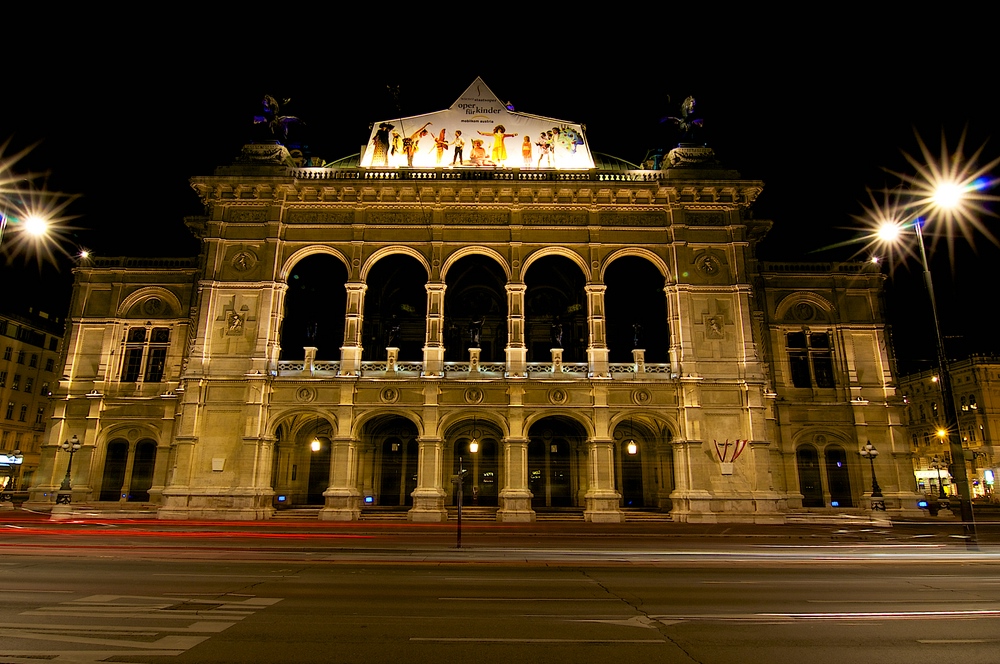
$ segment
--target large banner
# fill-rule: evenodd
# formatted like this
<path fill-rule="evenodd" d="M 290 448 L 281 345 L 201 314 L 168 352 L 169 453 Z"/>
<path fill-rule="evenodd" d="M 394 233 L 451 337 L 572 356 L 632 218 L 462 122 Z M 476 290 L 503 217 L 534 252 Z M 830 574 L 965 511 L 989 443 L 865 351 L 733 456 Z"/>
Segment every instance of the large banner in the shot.
<path fill-rule="evenodd" d="M 361 160 L 361 167 L 382 168 L 490 167 L 530 169 L 588 169 L 595 167 L 581 125 L 509 110 L 478 77 L 449 109 L 423 115 L 375 123 Z"/>

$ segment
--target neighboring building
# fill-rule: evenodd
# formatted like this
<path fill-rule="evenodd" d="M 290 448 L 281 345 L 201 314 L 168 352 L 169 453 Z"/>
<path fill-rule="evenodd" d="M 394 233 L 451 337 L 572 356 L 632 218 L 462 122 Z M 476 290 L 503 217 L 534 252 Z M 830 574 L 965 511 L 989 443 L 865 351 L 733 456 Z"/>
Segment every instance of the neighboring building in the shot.
<path fill-rule="evenodd" d="M 200 260 L 105 259 L 77 268 L 65 375 L 56 392 L 55 413 L 30 505 L 51 506 L 69 458 L 56 445 L 76 434 L 84 444 L 73 464 L 73 502 L 154 505 L 161 518 L 263 519 L 282 506 L 316 505 L 321 520 L 357 520 L 367 509 L 397 507 L 415 521 L 444 521 L 457 496 L 451 478 L 464 468 L 467 499 L 505 521 L 531 521 L 539 510 L 564 510 L 591 521 L 621 521 L 628 509 L 660 510 L 680 521 L 782 522 L 793 509 L 868 510 L 869 469 L 857 451 L 868 440 L 882 452 L 875 464 L 889 511 L 917 511 L 912 455 L 890 369 L 877 267 L 860 264 L 758 264 L 754 250 L 772 224 L 748 214 L 763 185 L 719 166 L 707 147 L 686 144 L 670 152 L 662 170 L 645 169 L 591 152 L 580 125 L 509 111 L 478 79 L 452 107 L 438 113 L 375 124 L 365 154 L 325 167 L 298 167 L 281 144 L 248 144 L 236 163 L 192 180 L 207 215 L 185 221 L 204 244 Z"/>
<path fill-rule="evenodd" d="M 963 360 L 950 362 L 949 370 L 968 477 L 973 498 L 989 497 L 994 500 L 994 479 L 999 471 L 995 445 L 1000 435 L 1000 359 L 987 356 L 974 356 Z M 944 413 L 937 369 L 900 377 L 900 387 L 906 402 L 906 422 L 916 456 L 916 474 L 919 491 L 936 496 L 940 487 L 939 474 L 947 496 L 955 495 L 949 468 L 953 461 L 947 441 L 938 433 L 945 429 Z M 935 456 L 945 468 L 934 467 Z"/>
<path fill-rule="evenodd" d="M 61 339 L 64 329 L 64 322 L 44 312 L 28 312 L 24 315 L 12 314 L 0 314 L 0 454 L 5 460 L 18 450 L 23 458 L 20 464 L 0 462 L 0 487 L 12 490 L 20 490 L 30 485 L 39 460 L 45 428 L 51 414 L 49 409 L 50 391 L 57 383 L 62 370 Z"/>

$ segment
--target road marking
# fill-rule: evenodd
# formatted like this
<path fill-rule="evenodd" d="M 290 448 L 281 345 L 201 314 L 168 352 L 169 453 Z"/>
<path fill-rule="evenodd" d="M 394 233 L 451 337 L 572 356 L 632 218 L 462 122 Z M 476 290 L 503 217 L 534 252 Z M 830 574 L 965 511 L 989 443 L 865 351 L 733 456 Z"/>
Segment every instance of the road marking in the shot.
<path fill-rule="evenodd" d="M 620 598 L 518 598 L 488 597 L 439 597 L 438 601 L 458 601 L 481 602 L 621 602 Z"/>
<path fill-rule="evenodd" d="M 218 578 L 299 578 L 298 575 L 278 575 L 256 574 L 208 574 L 186 573 L 155 573 L 151 576 L 182 577 L 195 577 Z"/>
<path fill-rule="evenodd" d="M 937 640 L 933 640 L 926 639 L 916 641 L 922 644 L 971 644 L 992 643 L 998 641 L 995 639 L 953 639 L 947 640 L 943 639 Z"/>
<path fill-rule="evenodd" d="M 411 637 L 409 641 L 438 642 L 496 643 L 550 643 L 583 644 L 591 643 L 596 644 L 651 644 L 664 645 L 668 643 L 661 639 L 565 639 L 543 638 L 539 639 L 525 638 L 493 638 L 475 637 L 469 638 L 447 637 Z"/>

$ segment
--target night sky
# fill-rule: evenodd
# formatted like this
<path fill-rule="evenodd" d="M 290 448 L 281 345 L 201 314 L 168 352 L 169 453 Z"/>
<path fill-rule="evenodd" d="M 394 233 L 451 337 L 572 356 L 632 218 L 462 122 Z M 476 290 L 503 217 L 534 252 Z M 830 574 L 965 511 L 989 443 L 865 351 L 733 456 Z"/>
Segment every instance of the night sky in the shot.
<path fill-rule="evenodd" d="M 448 108 L 477 76 L 518 110 L 585 124 L 591 149 L 639 163 L 649 149 L 671 147 L 678 136 L 660 117 L 678 114 L 679 101 L 692 94 L 706 126 L 704 137 L 723 165 L 766 184 L 753 216 L 775 221 L 759 252 L 764 260 L 848 261 L 861 247 L 843 244 L 857 237 L 866 188 L 879 189 L 899 183 L 889 171 L 912 173 L 901 151 L 919 155 L 916 132 L 938 153 L 943 131 L 951 150 L 966 131 L 966 157 L 984 144 L 982 163 L 1000 156 L 1000 142 L 990 139 L 1000 117 L 996 53 L 990 51 L 989 17 L 966 18 L 960 29 L 935 16 L 833 18 L 802 30 L 754 28 L 738 20 L 723 30 L 701 23 L 693 30 L 665 26 L 674 15 L 633 16 L 628 33 L 612 34 L 570 20 L 539 23 L 528 11 L 508 18 L 503 40 L 487 12 L 473 24 L 414 21 L 403 44 L 397 18 L 354 27 L 352 37 L 284 32 L 261 15 L 257 29 L 219 31 L 217 25 L 185 26 L 195 16 L 170 18 L 163 33 L 71 31 L 42 45 L 28 35 L 5 47 L 7 54 L 26 54 L 5 66 L 8 95 L 0 110 L 0 141 L 11 139 L 6 155 L 40 142 L 13 171 L 48 171 L 47 188 L 81 195 L 67 210 L 77 216 L 62 245 L 69 254 L 84 246 L 99 256 L 190 256 L 199 251 L 182 220 L 203 210 L 187 179 L 231 162 L 256 133 L 251 121 L 265 93 L 292 100 L 284 110 L 306 121 L 295 135 L 327 161 L 355 153 L 368 138 L 370 122 Z M 999 352 L 991 324 L 1000 250 L 979 232 L 972 243 L 957 239 L 954 261 L 943 242 L 932 249 L 931 262 L 950 356 L 973 352 Z M 933 340 L 918 263 L 912 260 L 888 267 L 887 302 L 900 367 L 905 371 L 931 367 Z M 39 268 L 33 257 L 10 256 L 11 243 L 4 241 L 2 310 L 32 305 L 61 316 L 67 308 L 73 259 L 61 255 Z M 998 220 L 985 217 L 985 224 L 999 235 Z M 665 27 L 640 34 L 638 25 Z"/>

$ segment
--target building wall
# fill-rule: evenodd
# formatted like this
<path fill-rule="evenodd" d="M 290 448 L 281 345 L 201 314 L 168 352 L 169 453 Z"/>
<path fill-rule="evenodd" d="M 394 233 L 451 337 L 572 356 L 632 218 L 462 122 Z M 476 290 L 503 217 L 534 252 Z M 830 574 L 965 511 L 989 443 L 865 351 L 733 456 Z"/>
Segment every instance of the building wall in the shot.
<path fill-rule="evenodd" d="M 0 315 L 0 450 L 11 453 L 18 449 L 23 457 L 20 467 L 0 467 L 0 480 L 5 488 L 20 490 L 30 484 L 38 466 L 45 428 L 50 415 L 49 404 L 49 393 L 55 385 L 61 370 L 61 342 L 63 322 L 44 313 L 33 313 L 26 315 Z"/>

